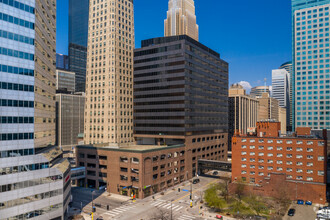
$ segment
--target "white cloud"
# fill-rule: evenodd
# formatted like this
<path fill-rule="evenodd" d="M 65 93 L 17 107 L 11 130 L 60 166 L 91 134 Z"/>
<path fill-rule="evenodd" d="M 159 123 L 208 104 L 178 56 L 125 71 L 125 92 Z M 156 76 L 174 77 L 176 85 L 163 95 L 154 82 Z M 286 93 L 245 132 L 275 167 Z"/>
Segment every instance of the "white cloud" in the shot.
<path fill-rule="evenodd" d="M 246 93 L 250 93 L 250 91 L 252 87 L 250 83 L 246 81 L 241 81 L 236 84 L 238 84 L 242 86 L 243 86 L 243 88 L 248 92 Z"/>

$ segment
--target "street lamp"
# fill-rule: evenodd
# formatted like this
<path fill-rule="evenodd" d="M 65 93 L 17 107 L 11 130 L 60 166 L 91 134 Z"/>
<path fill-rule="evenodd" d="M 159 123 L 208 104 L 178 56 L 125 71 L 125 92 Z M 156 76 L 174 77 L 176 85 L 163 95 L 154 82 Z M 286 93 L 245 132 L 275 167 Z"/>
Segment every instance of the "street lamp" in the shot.
<path fill-rule="evenodd" d="M 93 189 L 92 194 L 92 213 L 94 211 L 94 207 L 93 202 L 94 198 L 93 197 L 95 191 Z"/>
<path fill-rule="evenodd" d="M 173 213 L 172 208 L 172 204 L 174 200 L 172 198 L 171 203 L 171 220 L 173 219 Z"/>

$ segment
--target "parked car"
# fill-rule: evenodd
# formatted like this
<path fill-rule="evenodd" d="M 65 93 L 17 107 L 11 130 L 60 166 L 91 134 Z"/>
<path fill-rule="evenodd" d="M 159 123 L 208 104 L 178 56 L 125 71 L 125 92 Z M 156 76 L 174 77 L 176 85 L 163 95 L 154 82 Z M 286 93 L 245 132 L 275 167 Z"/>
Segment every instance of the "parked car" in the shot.
<path fill-rule="evenodd" d="M 223 220 L 223 217 L 220 215 L 216 215 L 216 218 L 222 220 Z"/>
<path fill-rule="evenodd" d="M 304 201 L 302 200 L 297 200 L 297 204 L 299 205 L 303 205 L 304 203 Z"/>
<path fill-rule="evenodd" d="M 288 214 L 288 216 L 294 216 L 295 213 L 295 209 L 289 209 Z"/>
<path fill-rule="evenodd" d="M 200 179 L 198 178 L 195 179 L 194 178 L 192 183 L 195 184 L 199 183 L 200 181 Z"/>
<path fill-rule="evenodd" d="M 214 175 L 218 175 L 218 171 L 214 171 L 213 174 Z"/>
<path fill-rule="evenodd" d="M 305 205 L 312 205 L 312 202 L 310 201 L 305 201 Z"/>

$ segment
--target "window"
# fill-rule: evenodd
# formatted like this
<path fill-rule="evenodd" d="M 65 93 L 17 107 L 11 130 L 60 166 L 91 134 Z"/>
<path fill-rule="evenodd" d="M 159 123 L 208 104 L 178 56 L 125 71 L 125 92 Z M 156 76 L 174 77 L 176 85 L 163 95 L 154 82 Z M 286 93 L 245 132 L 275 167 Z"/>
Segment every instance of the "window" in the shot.
<path fill-rule="evenodd" d="M 242 139 L 242 142 L 246 142 L 246 139 Z"/>
<path fill-rule="evenodd" d="M 266 148 L 269 150 L 273 150 L 273 148 L 274 147 L 270 146 Z"/>
<path fill-rule="evenodd" d="M 313 145 L 314 142 L 312 141 L 307 141 L 307 145 Z"/>
<path fill-rule="evenodd" d="M 266 162 L 270 163 L 273 163 L 273 160 L 269 160 Z"/>
<path fill-rule="evenodd" d="M 263 172 L 259 172 L 259 176 L 264 176 L 264 173 Z"/>
<path fill-rule="evenodd" d="M 291 161 L 287 161 L 286 164 L 288 165 L 292 165 L 294 163 Z"/>
<path fill-rule="evenodd" d="M 255 175 L 255 171 L 251 171 L 250 174 L 251 175 Z"/>
<path fill-rule="evenodd" d="M 273 143 L 273 140 L 268 140 L 267 143 Z"/>
<path fill-rule="evenodd" d="M 242 145 L 242 149 L 246 149 L 248 147 L 246 145 Z"/>
<path fill-rule="evenodd" d="M 293 178 L 292 175 L 287 175 L 287 179 L 292 179 Z"/>
<path fill-rule="evenodd" d="M 241 166 L 242 168 L 246 168 L 247 167 L 246 164 L 242 164 Z"/>
<path fill-rule="evenodd" d="M 250 162 L 255 162 L 255 159 L 254 158 L 250 158 Z"/>
<path fill-rule="evenodd" d="M 283 154 L 277 154 L 277 157 L 283 157 Z"/>
<path fill-rule="evenodd" d="M 324 161 L 324 156 L 318 156 L 318 161 Z"/>
<path fill-rule="evenodd" d="M 277 147 L 278 152 L 279 151 L 283 150 L 283 148 L 281 147 Z"/>
<path fill-rule="evenodd" d="M 278 163 L 276 164 L 282 164 L 284 162 L 280 160 L 276 162 Z"/>
<path fill-rule="evenodd" d="M 307 181 L 313 181 L 313 178 L 311 177 L 307 177 Z"/>
<path fill-rule="evenodd" d="M 248 172 L 245 171 L 241 171 L 241 174 L 246 174 Z"/>
<path fill-rule="evenodd" d="M 259 150 L 263 150 L 264 148 L 264 146 L 259 146 L 258 148 Z"/>
<path fill-rule="evenodd" d="M 319 141 L 318 144 L 318 146 L 324 146 L 324 141 Z"/>
<path fill-rule="evenodd" d="M 297 169 L 296 172 L 298 173 L 302 173 L 304 171 L 301 169 Z"/>
<path fill-rule="evenodd" d="M 312 174 L 313 172 L 313 170 L 307 170 L 308 175 L 309 174 Z"/>
<path fill-rule="evenodd" d="M 303 141 L 298 141 L 295 143 L 299 144 L 303 144 Z"/>
<path fill-rule="evenodd" d="M 292 151 L 292 147 L 287 147 L 287 151 Z"/>
<path fill-rule="evenodd" d="M 299 159 L 303 158 L 303 156 L 301 155 L 296 155 L 296 158 Z"/>
<path fill-rule="evenodd" d="M 264 143 L 264 139 L 259 139 L 259 143 Z"/>
<path fill-rule="evenodd" d="M 255 139 L 250 139 L 250 143 L 254 143 L 255 141 Z"/>
<path fill-rule="evenodd" d="M 278 145 L 279 144 L 282 144 L 284 142 L 281 140 L 277 140 Z"/>
<path fill-rule="evenodd" d="M 298 180 L 302 180 L 304 178 L 301 176 L 297 176 L 296 179 Z"/>
<path fill-rule="evenodd" d="M 320 176 L 324 176 L 324 171 L 318 171 L 318 175 Z"/>
<path fill-rule="evenodd" d="M 250 152 L 250 155 L 253 156 L 255 155 L 255 152 Z"/>
<path fill-rule="evenodd" d="M 301 148 L 297 148 L 296 151 L 303 151 L 303 149 Z"/>
<path fill-rule="evenodd" d="M 277 167 L 277 171 L 282 171 L 284 169 L 281 167 Z"/>
<path fill-rule="evenodd" d="M 292 154 L 287 154 L 287 158 L 292 158 Z"/>
<path fill-rule="evenodd" d="M 269 170 L 273 170 L 273 167 L 272 166 L 268 166 L 267 170 L 268 169 Z"/>
<path fill-rule="evenodd" d="M 250 169 L 255 169 L 255 165 L 250 165 Z"/>
<path fill-rule="evenodd" d="M 264 169 L 264 166 L 260 166 L 257 168 L 261 169 Z"/>
<path fill-rule="evenodd" d="M 246 155 L 248 153 L 246 152 L 241 152 L 241 155 Z"/>
<path fill-rule="evenodd" d="M 285 142 L 288 144 L 292 144 L 292 141 L 290 140 Z"/>
<path fill-rule="evenodd" d="M 250 149 L 255 149 L 255 146 L 250 146 Z"/>
<path fill-rule="evenodd" d="M 244 161 L 248 160 L 245 158 L 240 159 L 243 161 Z"/>
<path fill-rule="evenodd" d="M 304 164 L 301 162 L 297 162 L 297 164 L 296 162 L 297 166 L 302 166 Z"/>
<path fill-rule="evenodd" d="M 258 153 L 259 156 L 264 156 L 264 153 L 260 152 L 262 153 Z"/>
<path fill-rule="evenodd" d="M 264 161 L 264 159 L 259 159 L 258 161 L 259 163 L 263 163 Z"/>
<path fill-rule="evenodd" d="M 292 172 L 293 169 L 291 168 L 287 168 L 286 171 L 288 172 Z"/>
<path fill-rule="evenodd" d="M 101 160 L 107 160 L 107 156 L 100 155 L 99 158 Z"/>
<path fill-rule="evenodd" d="M 307 152 L 313 152 L 313 148 L 307 148 Z"/>
<path fill-rule="evenodd" d="M 272 157 L 274 155 L 272 153 L 268 153 L 267 155 L 268 157 Z"/>
<path fill-rule="evenodd" d="M 313 159 L 313 155 L 307 155 L 307 159 Z"/>

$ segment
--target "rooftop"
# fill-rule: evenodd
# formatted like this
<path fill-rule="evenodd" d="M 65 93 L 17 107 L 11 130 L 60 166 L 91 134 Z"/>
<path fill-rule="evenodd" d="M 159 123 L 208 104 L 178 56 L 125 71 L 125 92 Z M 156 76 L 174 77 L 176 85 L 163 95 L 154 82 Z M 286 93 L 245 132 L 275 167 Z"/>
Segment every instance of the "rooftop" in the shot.
<path fill-rule="evenodd" d="M 140 145 L 129 143 L 123 143 L 119 144 L 115 143 L 109 143 L 105 144 L 85 145 L 76 146 L 79 148 L 88 149 L 97 149 L 101 150 L 118 151 L 128 152 L 139 153 L 143 153 L 156 151 L 182 147 L 186 146 L 184 144 L 176 145 L 170 145 L 172 146 L 166 145 Z"/>

